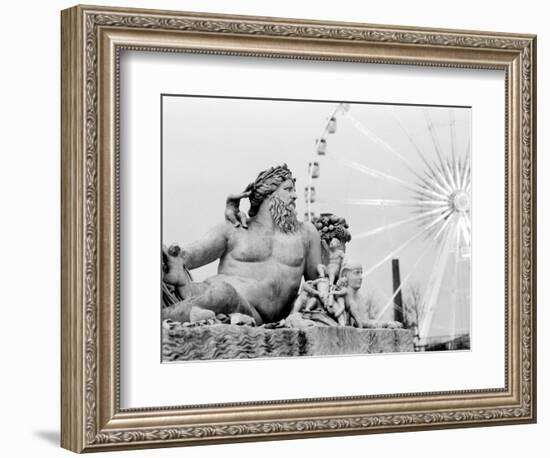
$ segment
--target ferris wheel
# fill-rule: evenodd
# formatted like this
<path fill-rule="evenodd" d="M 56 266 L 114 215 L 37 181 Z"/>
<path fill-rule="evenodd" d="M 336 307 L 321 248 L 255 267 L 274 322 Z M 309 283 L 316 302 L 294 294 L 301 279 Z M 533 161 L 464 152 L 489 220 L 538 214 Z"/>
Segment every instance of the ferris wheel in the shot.
<path fill-rule="evenodd" d="M 392 262 L 394 258 L 409 252 L 415 247 L 419 254 L 413 255 L 410 267 L 391 297 L 387 297 L 378 314 L 378 320 L 394 305 L 395 298 L 408 283 L 421 264 L 427 265 L 422 298 L 422 318 L 418 320 L 418 337 L 420 342 L 438 333 L 438 326 L 451 337 L 467 330 L 457 327 L 457 314 L 469 314 L 470 294 L 469 276 L 471 245 L 471 173 L 469 124 L 461 119 L 460 142 L 457 133 L 457 111 L 453 108 L 438 107 L 437 111 L 415 106 L 415 123 L 401 118 L 399 106 L 387 106 L 377 112 L 387 128 L 382 135 L 353 113 L 360 104 L 337 103 L 328 114 L 315 141 L 311 160 L 307 165 L 307 184 L 305 188 L 305 220 L 310 221 L 320 212 L 329 211 L 335 202 L 357 207 L 364 213 L 376 208 L 382 212 L 391 210 L 392 218 L 398 213 L 398 218 L 367 230 L 351 226 L 352 241 L 371 240 L 376 243 L 375 238 L 399 230 L 402 237 L 393 239 L 381 257 L 373 261 L 363 272 L 366 279 L 382 266 Z M 318 199 L 319 191 L 323 188 L 322 171 L 335 163 L 359 174 L 366 186 L 357 188 L 358 196 L 336 196 L 323 200 Z M 335 141 L 342 126 L 359 134 L 365 144 L 365 151 L 374 148 L 390 160 L 392 165 L 390 172 L 382 170 L 370 163 L 373 156 L 365 153 L 360 160 L 350 159 L 342 143 Z M 381 183 L 388 189 L 394 187 L 399 189 L 399 198 L 388 198 L 372 195 L 372 189 Z M 446 307 L 447 324 L 443 326 L 433 322 L 434 315 L 441 306 Z"/>

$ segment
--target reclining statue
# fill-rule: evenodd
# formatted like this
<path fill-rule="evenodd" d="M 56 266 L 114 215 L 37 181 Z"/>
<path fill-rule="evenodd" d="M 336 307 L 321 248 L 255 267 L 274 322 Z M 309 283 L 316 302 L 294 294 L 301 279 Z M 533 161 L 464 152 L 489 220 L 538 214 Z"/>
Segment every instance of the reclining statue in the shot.
<path fill-rule="evenodd" d="M 229 199 L 225 220 L 213 228 L 201 239 L 181 249 L 174 246 L 164 250 L 167 268 L 163 279 L 176 287 L 183 300 L 162 309 L 162 318 L 184 322 L 189 320 L 192 307 L 196 307 L 223 314 L 241 313 L 253 317 L 257 325 L 275 322 L 287 317 L 291 311 L 302 280 L 315 280 L 318 276 L 317 266 L 321 263 L 321 246 L 319 233 L 311 223 L 298 221 L 295 206 L 296 197 L 295 182 L 287 164 L 262 171 L 237 199 Z M 218 274 L 198 283 L 191 282 L 188 271 L 213 262 L 219 260 Z M 248 218 L 238 208 L 239 197 L 246 197 L 251 201 Z"/>

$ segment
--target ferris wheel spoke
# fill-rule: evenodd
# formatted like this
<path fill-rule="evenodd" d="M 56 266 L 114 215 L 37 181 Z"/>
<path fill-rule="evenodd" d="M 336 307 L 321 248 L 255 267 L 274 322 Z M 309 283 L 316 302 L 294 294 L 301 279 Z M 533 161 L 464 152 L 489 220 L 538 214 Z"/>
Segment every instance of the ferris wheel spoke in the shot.
<path fill-rule="evenodd" d="M 460 189 L 466 189 L 467 184 L 470 182 L 471 165 L 470 142 L 470 137 L 468 137 L 468 142 L 465 151 L 465 155 L 463 163 L 463 169 L 461 175 L 462 179 L 460 185 Z"/>
<path fill-rule="evenodd" d="M 391 113 L 394 120 L 403 132 L 406 137 L 411 145 L 425 165 L 427 169 L 426 175 L 427 174 L 430 187 L 434 187 L 445 194 L 448 194 L 449 190 L 447 183 L 443 180 L 441 174 L 440 176 L 439 170 L 435 170 L 426 158 L 412 137 L 402 123 L 396 114 L 394 109 L 392 109 Z"/>
<path fill-rule="evenodd" d="M 402 244 L 379 261 L 374 265 L 364 272 L 363 276 L 365 277 L 374 271 L 383 264 L 394 256 L 401 251 L 411 243 L 425 233 L 445 217 L 446 213 L 441 215 L 436 218 L 429 224 L 416 233 Z"/>
<path fill-rule="evenodd" d="M 362 133 L 365 137 L 371 141 L 389 152 L 402 161 L 412 173 L 418 176 L 412 165 L 404 156 L 399 153 L 390 145 L 370 130 L 362 123 L 356 118 L 348 111 L 343 114 L 352 122 L 352 123 L 357 130 Z"/>
<path fill-rule="evenodd" d="M 440 207 L 447 202 L 445 201 L 436 200 L 432 201 L 408 200 L 378 199 L 359 198 L 350 198 L 346 199 L 331 199 L 330 201 L 321 199 L 318 200 L 319 203 L 328 203 L 335 204 L 354 205 L 375 206 L 384 207 L 406 207 L 427 208 Z"/>
<path fill-rule="evenodd" d="M 454 220 L 455 216 L 452 209 L 448 208 L 445 212 L 443 220 L 439 221 L 437 225 L 433 226 L 426 235 L 427 240 L 431 238 L 437 245 L 439 242 L 439 238 L 445 235 L 445 231 L 447 231 L 450 226 L 450 223 Z"/>
<path fill-rule="evenodd" d="M 463 215 L 464 218 L 466 222 L 466 227 L 469 234 L 471 231 L 471 220 L 470 216 L 466 211 Z"/>
<path fill-rule="evenodd" d="M 437 157 L 439 161 L 439 167 L 443 175 L 445 181 L 448 187 L 452 189 L 454 187 L 449 172 L 443 159 L 441 153 L 441 147 L 431 119 L 427 110 L 423 110 L 424 116 L 427 126 L 429 132 L 432 140 L 432 144 L 436 153 Z"/>
<path fill-rule="evenodd" d="M 423 183 L 418 185 L 426 191 L 433 195 L 431 197 L 437 197 L 446 198 L 445 194 L 437 193 L 432 182 L 428 181 L 425 177 L 416 172 L 409 161 L 386 142 L 369 130 L 349 112 L 345 112 L 345 116 L 349 118 L 357 129 L 370 140 L 382 147 L 403 161 L 409 171 L 419 179 Z M 440 188 L 444 191 L 446 189 Z M 426 164 L 428 164 L 426 160 Z"/>
<path fill-rule="evenodd" d="M 454 165 L 453 169 L 455 174 L 455 181 L 457 184 L 457 188 L 460 189 L 461 189 L 461 183 L 460 164 L 459 159 L 460 158 L 456 157 L 454 159 Z"/>
<path fill-rule="evenodd" d="M 434 241 L 438 241 L 440 237 L 444 236 L 445 231 L 448 229 L 451 222 L 454 218 L 454 215 L 450 215 L 442 224 L 438 229 L 434 236 Z"/>
<path fill-rule="evenodd" d="M 459 165 L 460 161 L 457 154 L 456 137 L 456 123 L 454 111 L 453 109 L 449 109 L 449 118 L 451 141 L 451 157 L 452 169 L 454 173 L 454 182 L 456 188 L 460 188 L 460 172 Z"/>
<path fill-rule="evenodd" d="M 417 192 L 428 194 L 432 197 L 430 198 L 435 198 L 448 199 L 448 195 L 438 192 L 434 185 L 428 181 L 423 177 L 421 177 L 421 183 L 417 183 L 418 188 L 419 188 Z"/>
<path fill-rule="evenodd" d="M 451 138 L 451 156 L 453 160 L 453 163 L 456 158 L 456 139 L 455 124 L 456 122 L 453 109 L 448 109 L 449 117 L 450 132 Z"/>
<path fill-rule="evenodd" d="M 462 215 L 461 216 L 461 222 L 460 226 L 461 230 L 461 234 L 467 246 L 471 246 L 471 225 L 470 218 L 466 213 Z"/>
<path fill-rule="evenodd" d="M 450 158 L 446 158 L 446 167 L 448 171 L 453 188 L 453 189 L 457 189 L 458 187 L 458 182 L 454 165 Z"/>
<path fill-rule="evenodd" d="M 458 160 L 457 158 L 458 162 L 457 168 L 459 177 L 458 181 L 459 185 L 459 189 L 463 189 L 464 181 L 464 174 L 466 165 L 466 161 L 465 157 L 464 159 L 459 157 Z"/>
<path fill-rule="evenodd" d="M 371 286 L 371 289 L 377 293 L 381 298 L 383 300 L 388 300 L 389 298 L 388 294 L 383 291 L 376 286 Z"/>
<path fill-rule="evenodd" d="M 432 180 L 434 180 L 438 183 L 440 188 L 442 189 L 445 194 L 449 194 L 453 191 L 452 185 L 449 184 L 445 177 L 445 173 L 441 168 L 441 167 L 434 163 L 434 169 L 432 172 Z"/>
<path fill-rule="evenodd" d="M 450 187 L 453 190 L 459 189 L 459 181 L 458 172 L 455 167 L 456 163 L 454 144 L 454 122 L 451 122 L 451 158 L 448 157 L 444 160 L 441 154 L 442 151 L 438 136 L 434 128 L 434 124 L 429 116 L 428 112 L 424 111 L 425 117 L 432 140 L 433 145 L 440 163 L 438 168 L 443 172 L 445 181 Z M 453 119 L 455 118 L 451 115 Z"/>
<path fill-rule="evenodd" d="M 459 278 L 459 265 L 460 249 L 461 229 L 457 230 L 457 234 L 455 248 L 454 279 L 454 292 L 453 297 L 454 305 L 451 309 L 451 341 L 455 339 L 456 333 L 456 313 L 458 305 Z M 459 228 L 460 228 L 463 222 L 462 216 L 459 220 Z"/>
<path fill-rule="evenodd" d="M 449 189 L 443 187 L 439 184 L 438 179 L 440 178 L 435 178 L 427 173 L 426 172 L 426 176 L 422 177 L 422 183 L 419 184 L 419 186 L 443 198 L 447 199 L 449 194 Z"/>
<path fill-rule="evenodd" d="M 378 227 L 369 231 L 363 232 L 359 234 L 351 236 L 355 240 L 357 240 L 375 235 L 381 232 L 398 227 L 402 226 L 409 223 L 421 220 L 428 218 L 432 215 L 443 212 L 439 208 L 429 211 L 424 211 L 418 215 L 395 222 Z"/>
<path fill-rule="evenodd" d="M 447 180 L 450 185 L 451 189 L 455 190 L 458 189 L 459 184 L 457 180 L 455 180 L 455 175 L 454 168 L 449 158 L 448 158 L 443 162 L 442 166 L 445 170 L 445 175 L 446 173 Z"/>
<path fill-rule="evenodd" d="M 445 169 L 448 181 L 453 189 L 457 188 L 458 184 L 459 183 L 455 182 L 453 170 L 452 166 L 448 157 L 446 159 L 442 165 Z"/>
<path fill-rule="evenodd" d="M 430 201 L 435 200 L 439 201 L 443 203 L 448 201 L 448 196 L 446 196 L 436 193 L 434 193 L 429 190 L 422 188 L 421 188 L 414 191 L 414 194 L 418 196 L 418 198 L 422 200 L 426 200 Z"/>
<path fill-rule="evenodd" d="M 414 185 L 405 181 L 401 179 L 380 171 L 371 168 L 364 165 L 348 159 L 343 159 L 339 158 L 331 157 L 331 159 L 348 167 L 352 169 L 373 177 L 383 180 L 388 181 L 392 181 L 399 184 L 404 187 L 410 190 L 415 190 Z"/>
<path fill-rule="evenodd" d="M 427 288 L 428 293 L 425 304 L 425 308 L 426 312 L 421 324 L 419 322 L 419 336 L 421 339 L 427 336 L 433 316 L 436 302 L 438 297 L 444 275 L 453 244 L 455 228 L 453 230 L 446 232 L 444 241 L 440 247 L 430 275 Z"/>
<path fill-rule="evenodd" d="M 463 182 L 462 189 L 467 190 L 469 190 L 471 183 L 471 167 L 469 161 L 465 164 L 465 170 L 463 174 Z"/>
<path fill-rule="evenodd" d="M 429 250 L 424 250 L 418 257 L 409 272 L 401 282 L 398 288 L 394 291 L 393 295 L 389 298 L 384 306 L 376 318 L 377 321 L 380 320 L 387 311 L 391 305 L 395 302 L 395 299 L 399 293 L 407 283 L 412 274 L 415 270 L 417 266 Z"/>
<path fill-rule="evenodd" d="M 415 192 L 430 199 L 436 198 L 439 199 L 448 200 L 449 196 L 447 192 L 443 193 L 439 192 L 435 186 L 433 180 L 429 182 L 426 178 L 422 177 L 420 183 L 416 183 L 417 188 Z"/>

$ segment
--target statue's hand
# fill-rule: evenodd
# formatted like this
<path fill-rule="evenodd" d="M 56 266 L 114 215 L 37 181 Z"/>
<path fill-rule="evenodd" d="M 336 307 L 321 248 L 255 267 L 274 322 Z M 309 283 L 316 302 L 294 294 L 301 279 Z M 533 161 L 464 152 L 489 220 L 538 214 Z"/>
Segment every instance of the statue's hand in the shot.
<path fill-rule="evenodd" d="M 239 207 L 241 198 L 242 199 L 250 196 L 251 191 L 245 191 L 238 194 L 231 194 L 226 198 L 225 218 L 230 222 L 236 227 L 248 228 L 248 216 L 245 212 L 241 211 Z"/>

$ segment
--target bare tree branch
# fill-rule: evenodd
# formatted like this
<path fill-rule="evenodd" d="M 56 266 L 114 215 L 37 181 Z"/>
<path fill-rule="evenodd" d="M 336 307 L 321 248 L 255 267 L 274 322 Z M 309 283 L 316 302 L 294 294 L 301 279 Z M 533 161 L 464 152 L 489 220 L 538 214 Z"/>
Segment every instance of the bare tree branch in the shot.
<path fill-rule="evenodd" d="M 423 293 L 418 284 L 412 283 L 406 289 L 404 295 L 404 309 L 403 314 L 405 327 L 411 329 L 418 328 L 423 319 L 425 318 L 426 312 L 425 302 L 423 300 Z"/>

